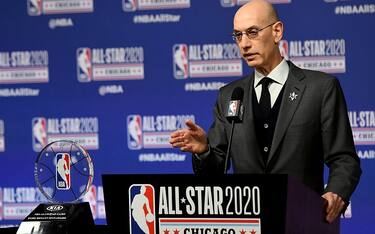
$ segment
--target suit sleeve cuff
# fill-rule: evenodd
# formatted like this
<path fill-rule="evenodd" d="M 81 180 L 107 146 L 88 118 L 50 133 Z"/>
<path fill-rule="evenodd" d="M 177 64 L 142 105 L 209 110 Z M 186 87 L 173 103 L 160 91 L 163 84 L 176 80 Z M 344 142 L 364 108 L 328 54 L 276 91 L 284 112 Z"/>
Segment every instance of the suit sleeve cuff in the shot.
<path fill-rule="evenodd" d="M 193 154 L 195 158 L 199 160 L 200 161 L 207 159 L 211 151 L 210 148 L 209 144 L 208 146 L 208 151 L 205 152 L 201 154 Z"/>

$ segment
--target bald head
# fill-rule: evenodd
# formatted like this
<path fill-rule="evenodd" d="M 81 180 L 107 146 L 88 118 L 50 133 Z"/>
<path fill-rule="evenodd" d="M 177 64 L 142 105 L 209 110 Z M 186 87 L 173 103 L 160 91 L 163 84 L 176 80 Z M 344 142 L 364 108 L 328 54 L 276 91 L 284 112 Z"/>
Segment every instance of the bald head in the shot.
<path fill-rule="evenodd" d="M 268 1 L 264 0 L 253 0 L 239 8 L 234 17 L 234 25 L 240 21 L 248 20 L 252 21 L 256 21 L 260 24 L 267 24 L 278 21 L 279 19 L 276 11 L 274 7 Z"/>
<path fill-rule="evenodd" d="M 275 9 L 267 0 L 253 0 L 239 8 L 234 17 L 233 26 L 233 31 L 236 42 L 240 49 L 242 56 L 250 67 L 252 67 L 263 74 L 266 75 L 275 67 L 280 63 L 282 59 L 278 45 L 283 36 L 283 23 L 279 19 Z"/>

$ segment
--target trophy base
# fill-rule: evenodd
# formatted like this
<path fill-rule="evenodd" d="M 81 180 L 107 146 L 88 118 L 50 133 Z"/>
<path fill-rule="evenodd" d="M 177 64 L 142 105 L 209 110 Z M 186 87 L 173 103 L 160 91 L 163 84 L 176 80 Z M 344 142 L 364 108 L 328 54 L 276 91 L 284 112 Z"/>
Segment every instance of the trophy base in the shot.
<path fill-rule="evenodd" d="M 89 203 L 85 202 L 83 203 L 76 203 L 68 204 L 70 203 L 58 204 L 41 204 L 36 207 L 22 222 L 17 230 L 17 234 L 50 234 L 48 233 L 59 234 L 92 233 L 94 228 L 94 223 Z"/>

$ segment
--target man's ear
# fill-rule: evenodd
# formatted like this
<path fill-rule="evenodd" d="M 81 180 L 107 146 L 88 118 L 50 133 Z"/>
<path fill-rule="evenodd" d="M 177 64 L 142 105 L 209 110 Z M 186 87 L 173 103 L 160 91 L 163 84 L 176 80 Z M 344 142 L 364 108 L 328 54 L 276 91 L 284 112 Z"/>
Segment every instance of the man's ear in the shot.
<path fill-rule="evenodd" d="M 273 29 L 272 33 L 274 38 L 275 45 L 276 44 L 280 41 L 282 40 L 283 36 L 283 23 L 280 21 L 278 21 L 273 25 L 272 29 Z"/>

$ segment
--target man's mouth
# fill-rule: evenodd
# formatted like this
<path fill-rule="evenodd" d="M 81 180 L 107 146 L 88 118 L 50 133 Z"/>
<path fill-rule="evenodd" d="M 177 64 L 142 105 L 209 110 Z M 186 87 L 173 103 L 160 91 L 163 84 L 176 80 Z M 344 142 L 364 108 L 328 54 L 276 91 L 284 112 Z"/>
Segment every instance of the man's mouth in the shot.
<path fill-rule="evenodd" d="M 258 53 L 246 53 L 243 55 L 246 60 L 253 60 L 257 54 Z"/>

